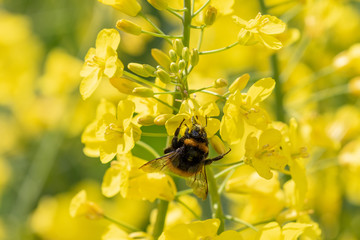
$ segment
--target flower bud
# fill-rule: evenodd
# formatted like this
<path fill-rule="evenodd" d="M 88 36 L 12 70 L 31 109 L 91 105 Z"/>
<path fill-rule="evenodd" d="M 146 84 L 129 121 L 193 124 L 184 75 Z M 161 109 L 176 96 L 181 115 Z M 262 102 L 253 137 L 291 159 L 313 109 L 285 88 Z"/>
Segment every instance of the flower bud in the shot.
<path fill-rule="evenodd" d="M 143 87 L 137 87 L 133 89 L 132 94 L 139 97 L 143 97 L 145 98 L 149 97 L 153 97 L 154 93 L 152 89 L 151 88 Z"/>
<path fill-rule="evenodd" d="M 185 61 L 182 59 L 181 59 L 178 64 L 179 68 L 179 69 L 184 70 L 186 65 Z"/>
<path fill-rule="evenodd" d="M 151 77 L 155 77 L 156 75 L 156 69 L 152 66 L 148 64 L 143 64 L 144 69 L 146 70 Z"/>
<path fill-rule="evenodd" d="M 169 54 L 171 61 L 176 62 L 177 60 L 177 56 L 176 52 L 172 49 L 170 51 L 169 49 Z"/>
<path fill-rule="evenodd" d="M 214 7 L 210 6 L 206 9 L 204 17 L 204 23 L 209 26 L 213 24 L 216 18 L 217 14 L 217 9 Z"/>
<path fill-rule="evenodd" d="M 140 35 L 142 32 L 142 30 L 140 26 L 132 22 L 125 19 L 122 19 L 117 21 L 116 26 L 119 30 L 132 34 L 136 35 Z"/>
<path fill-rule="evenodd" d="M 190 52 L 188 48 L 189 47 L 184 47 L 182 50 L 182 58 L 186 61 L 188 61 L 190 56 Z"/>
<path fill-rule="evenodd" d="M 170 70 L 170 65 L 171 61 L 168 55 L 159 49 L 154 48 L 151 50 L 151 54 L 152 56 L 160 66 L 164 67 L 166 70 Z"/>
<path fill-rule="evenodd" d="M 214 135 L 214 136 L 210 138 L 210 143 L 211 145 L 218 154 L 224 154 L 226 151 L 225 146 L 221 139 L 216 135 Z"/>
<path fill-rule="evenodd" d="M 219 88 L 226 87 L 228 85 L 228 81 L 226 79 L 220 78 L 216 80 L 215 80 L 214 84 L 214 88 Z"/>
<path fill-rule="evenodd" d="M 148 77 L 150 76 L 149 72 L 145 69 L 143 65 L 138 63 L 129 63 L 128 66 L 129 69 L 136 74 L 141 76 L 144 77 Z"/>
<path fill-rule="evenodd" d="M 164 70 L 160 68 L 156 71 L 156 74 L 161 81 L 166 84 L 170 83 L 171 79 L 169 73 Z"/>
<path fill-rule="evenodd" d="M 234 93 L 237 90 L 242 91 L 240 90 L 244 89 L 248 82 L 250 78 L 249 74 L 245 74 L 239 77 L 230 85 L 229 89 L 230 93 Z"/>
<path fill-rule="evenodd" d="M 196 66 L 198 64 L 199 60 L 199 54 L 197 49 L 192 49 L 190 55 L 190 62 L 192 66 Z"/>
<path fill-rule="evenodd" d="M 173 49 L 174 49 L 176 53 L 179 57 L 182 56 L 183 44 L 182 40 L 178 39 L 175 39 L 173 42 Z"/>
<path fill-rule="evenodd" d="M 349 83 L 349 88 L 348 86 L 350 94 L 355 95 L 353 96 L 358 96 L 359 98 L 360 94 L 360 76 L 358 76 L 356 77 L 351 79 Z"/>
<path fill-rule="evenodd" d="M 179 67 L 178 64 L 177 64 L 174 62 L 173 61 L 170 65 L 170 68 L 171 72 L 176 73 L 179 71 Z"/>
<path fill-rule="evenodd" d="M 130 16 L 135 17 L 141 10 L 142 9 L 140 4 L 135 0 L 118 1 L 108 0 L 97 0 L 100 2 L 104 4 L 109 5 L 122 12 Z"/>
<path fill-rule="evenodd" d="M 161 114 L 157 116 L 154 120 L 154 122 L 155 124 L 160 126 L 165 125 L 166 121 L 175 115 L 171 114 Z"/>
<path fill-rule="evenodd" d="M 154 116 L 152 115 L 145 115 L 143 116 L 142 116 L 137 119 L 137 123 L 143 126 L 149 126 L 154 124 Z"/>
<path fill-rule="evenodd" d="M 153 7 L 161 11 L 164 10 L 166 10 L 168 6 L 168 1 L 166 0 L 147 0 Z"/>
<path fill-rule="evenodd" d="M 133 89 L 137 87 L 140 87 L 141 85 L 129 79 L 122 77 L 112 77 L 114 78 L 110 78 L 110 83 L 118 90 L 122 93 L 127 94 L 132 94 Z"/>

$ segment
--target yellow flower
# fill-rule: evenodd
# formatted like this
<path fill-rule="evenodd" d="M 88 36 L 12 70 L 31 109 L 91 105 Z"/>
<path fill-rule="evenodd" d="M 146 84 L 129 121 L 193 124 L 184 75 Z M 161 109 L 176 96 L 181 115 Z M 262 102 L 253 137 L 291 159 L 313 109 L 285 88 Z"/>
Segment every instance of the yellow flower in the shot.
<path fill-rule="evenodd" d="M 102 237 L 102 240 L 129 240 L 133 239 L 140 240 L 150 240 L 153 238 L 147 234 L 148 233 L 140 232 L 136 232 L 128 233 L 125 231 L 119 228 L 118 226 L 114 224 L 110 224 L 108 227 L 108 228 L 107 232 L 104 233 Z"/>
<path fill-rule="evenodd" d="M 123 198 L 146 200 L 153 201 L 158 198 L 170 201 L 174 199 L 176 192 L 175 184 L 170 176 L 168 176 L 162 173 L 145 173 L 139 169 L 146 161 L 132 156 L 131 153 L 121 155 L 117 155 L 117 161 L 113 161 L 111 166 L 105 173 L 102 185 L 102 191 L 105 196 L 110 197 L 114 196 L 120 192 Z"/>
<path fill-rule="evenodd" d="M 117 52 L 117 48 L 120 42 L 120 34 L 114 29 L 104 29 L 98 33 L 96 41 L 96 48 L 90 48 L 85 58 L 85 62 L 81 71 L 80 74 L 83 78 L 83 79 L 80 85 L 80 92 L 83 98 L 84 99 L 88 98 L 93 93 L 100 83 L 101 80 L 106 77 L 111 78 L 115 76 L 121 76 L 123 69 L 123 64 L 118 58 Z"/>
<path fill-rule="evenodd" d="M 141 10 L 141 5 L 135 0 L 97 0 L 100 2 L 104 4 L 109 5 L 122 12 L 130 16 L 131 16 L 135 17 Z"/>
<path fill-rule="evenodd" d="M 255 131 L 258 129 L 265 130 L 270 122 L 269 116 L 265 110 L 259 106 L 260 102 L 266 99 L 272 92 L 276 82 L 271 78 L 265 78 L 261 79 L 251 86 L 246 94 L 241 93 L 241 91 L 246 85 L 249 78 L 248 75 L 243 75 L 229 87 L 231 95 L 229 97 L 223 109 L 224 115 L 221 121 L 220 132 L 222 139 L 231 144 L 239 143 L 243 137 L 246 130 Z"/>
<path fill-rule="evenodd" d="M 277 222 L 271 222 L 262 227 L 256 239 L 263 240 L 295 240 L 299 238 L 300 237 L 302 237 L 306 239 L 320 239 L 320 237 L 318 236 L 314 238 L 313 237 L 311 230 L 312 226 L 312 224 L 299 223 L 292 222 L 288 223 L 281 227 L 279 225 Z"/>
<path fill-rule="evenodd" d="M 135 106 L 133 102 L 128 100 L 121 100 L 118 105 L 117 110 L 114 104 L 103 99 L 97 110 L 97 120 L 89 125 L 84 132 L 82 137 L 82 141 L 85 145 L 84 151 L 88 156 L 95 157 L 100 156 L 101 163 L 106 163 L 112 160 L 118 152 L 120 154 L 129 152 L 134 146 L 136 141 L 140 140 L 141 132 L 139 127 L 132 122 Z"/>
<path fill-rule="evenodd" d="M 284 146 L 283 138 L 279 130 L 273 129 L 268 129 L 260 134 L 259 140 L 254 134 L 251 134 L 247 137 L 245 145 L 245 163 L 246 163 L 254 167 L 258 174 L 266 179 L 272 179 L 273 173 L 269 170 L 272 169 L 283 171 L 285 167 L 288 163 L 290 156 L 283 150 Z"/>
<path fill-rule="evenodd" d="M 192 118 L 195 118 L 196 121 L 200 123 L 201 126 L 205 126 L 206 133 L 208 138 L 210 138 L 219 130 L 220 122 L 217 118 L 210 118 L 213 116 L 218 116 L 220 112 L 218 106 L 213 102 L 209 103 L 200 107 L 199 103 L 194 99 L 188 99 L 183 101 L 178 114 L 168 119 L 165 125 L 168 135 L 172 136 L 177 128 L 178 128 L 181 122 L 185 119 L 182 125 L 181 131 L 179 132 L 183 133 L 186 129 L 186 125 L 191 127 L 192 123 Z"/>
<path fill-rule="evenodd" d="M 286 24 L 276 17 L 268 15 L 262 15 L 259 13 L 255 18 L 248 21 L 243 20 L 239 17 L 235 16 L 234 17 L 235 22 L 239 24 L 242 28 L 239 33 L 238 38 L 239 44 L 246 45 L 253 45 L 257 43 L 260 43 L 266 47 L 271 49 L 278 50 L 283 46 L 280 40 L 273 36 L 274 35 L 280 34 L 284 32 L 286 27 Z"/>
<path fill-rule="evenodd" d="M 234 239 L 241 240 L 242 238 L 240 233 L 235 231 L 230 230 L 224 232 L 217 236 L 217 231 L 220 225 L 220 219 L 209 219 L 202 221 L 197 221 L 187 224 L 179 224 L 169 229 L 164 231 L 158 240 L 181 240 L 185 239 L 190 240 L 206 239 L 221 240 L 230 240 Z"/>
<path fill-rule="evenodd" d="M 99 219 L 103 217 L 103 210 L 95 203 L 87 200 L 87 195 L 85 190 L 83 190 L 76 194 L 71 201 L 69 211 L 70 209 L 70 215 L 73 217 L 85 216 L 90 219 Z"/>

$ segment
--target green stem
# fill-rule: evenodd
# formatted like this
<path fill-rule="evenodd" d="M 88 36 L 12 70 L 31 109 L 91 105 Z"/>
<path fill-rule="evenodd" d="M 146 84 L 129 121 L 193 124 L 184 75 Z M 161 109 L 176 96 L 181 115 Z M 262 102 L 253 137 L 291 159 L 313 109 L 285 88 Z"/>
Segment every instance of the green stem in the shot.
<path fill-rule="evenodd" d="M 183 20 L 183 27 L 184 25 L 183 32 L 183 43 L 184 47 L 189 47 L 190 41 L 190 33 L 191 17 L 191 0 L 184 0 L 184 8 L 186 8 L 186 11 L 184 11 Z"/>
<path fill-rule="evenodd" d="M 227 175 L 221 184 L 218 190 L 218 193 L 221 194 L 225 188 L 227 182 L 234 173 L 235 171 L 235 169 L 232 169 Z"/>
<path fill-rule="evenodd" d="M 180 14 L 173 10 L 169 8 L 168 7 L 167 11 L 172 14 L 176 17 L 182 20 L 182 16 Z M 182 10 L 185 11 L 187 10 Z"/>
<path fill-rule="evenodd" d="M 198 214 L 194 212 L 195 211 L 191 209 L 191 208 L 178 198 L 176 198 L 176 201 L 183 206 L 190 212 L 193 214 L 196 219 L 200 220 L 201 218 Z"/>
<path fill-rule="evenodd" d="M 153 235 L 154 240 L 157 240 L 163 231 L 165 223 L 166 216 L 168 208 L 169 202 L 164 200 L 158 199 L 157 211 L 157 215 L 156 220 L 155 222 L 152 237 Z"/>
<path fill-rule="evenodd" d="M 283 99 L 283 95 L 282 82 L 280 78 L 279 71 L 277 55 L 275 52 L 270 58 L 272 70 L 273 78 L 274 79 L 276 83 L 275 90 L 275 99 L 276 117 L 278 121 L 280 121 L 284 122 L 285 120 L 285 111 Z"/>
<path fill-rule="evenodd" d="M 205 26 L 200 29 L 200 34 L 197 48 L 198 50 L 199 51 L 200 51 L 201 45 L 203 40 L 204 30 L 206 26 L 207 25 L 203 25 Z"/>
<path fill-rule="evenodd" d="M 119 220 L 115 220 L 105 215 L 103 215 L 104 219 L 105 219 L 111 222 L 116 224 L 121 227 L 130 232 L 141 232 L 143 231 L 139 229 L 126 223 L 118 221 Z"/>
<path fill-rule="evenodd" d="M 220 196 L 218 192 L 218 189 L 215 177 L 213 172 L 210 166 L 206 168 L 209 186 L 210 204 L 211 204 L 212 216 L 214 218 L 218 218 L 220 221 L 220 225 L 217 233 L 219 234 L 223 232 L 224 230 L 224 221 L 225 217 L 222 208 Z"/>
<path fill-rule="evenodd" d="M 255 226 L 264 224 L 269 223 L 275 221 L 275 219 L 269 219 L 271 220 L 267 220 L 259 222 L 252 224 L 249 225 Z M 247 225 L 244 227 L 240 228 L 235 231 L 238 231 L 239 232 L 244 230 L 250 227 Z"/>
<path fill-rule="evenodd" d="M 144 13 L 140 12 L 139 15 L 140 16 L 146 20 L 156 31 L 164 35 L 166 35 L 160 28 L 147 17 Z M 170 39 L 164 39 L 167 40 L 171 45 L 172 43 Z"/>
<path fill-rule="evenodd" d="M 232 165 L 231 167 L 227 168 L 220 172 L 215 175 L 215 178 L 218 178 L 224 174 L 232 170 L 233 169 L 234 169 L 240 166 L 245 164 L 244 162 L 240 162 L 240 163 L 235 164 L 237 165 Z"/>
<path fill-rule="evenodd" d="M 241 219 L 234 217 L 230 215 L 226 215 L 225 218 L 232 221 L 243 224 L 244 225 L 248 228 L 250 228 L 256 231 L 259 231 L 258 228 L 257 228 L 253 225 Z"/>
<path fill-rule="evenodd" d="M 137 143 L 136 141 L 136 144 L 142 147 L 152 154 L 155 158 L 159 158 L 160 156 L 160 154 L 152 147 L 148 144 L 142 141 L 138 141 Z M 142 134 L 143 136 L 143 133 Z"/>
<path fill-rule="evenodd" d="M 229 49 L 239 44 L 237 43 L 239 42 L 235 42 L 225 47 L 213 50 L 199 52 L 199 55 L 211 54 L 221 52 Z"/>
<path fill-rule="evenodd" d="M 210 2 L 210 0 L 208 0 L 204 5 L 195 12 L 192 16 L 193 18 L 201 12 Z"/>
<path fill-rule="evenodd" d="M 168 107 L 177 112 L 178 112 L 178 109 L 176 107 L 172 106 L 167 103 L 163 101 L 158 98 L 154 97 L 151 97 L 154 99 Z"/>
<path fill-rule="evenodd" d="M 193 191 L 190 187 L 190 189 L 183 190 L 176 193 L 176 197 L 183 195 L 185 195 L 189 194 L 193 192 Z"/>
<path fill-rule="evenodd" d="M 138 77 L 138 76 L 131 73 L 127 71 L 123 71 L 123 75 L 127 76 L 141 83 L 154 87 L 166 92 L 170 90 L 163 88 L 159 86 L 154 83 L 142 78 Z"/>
<path fill-rule="evenodd" d="M 226 101 L 227 99 L 227 98 L 217 93 L 205 90 L 203 90 L 200 92 L 210 94 L 218 97 Z"/>
<path fill-rule="evenodd" d="M 156 37 L 162 38 L 166 38 L 170 39 L 175 38 L 175 39 L 178 38 L 182 38 L 182 36 L 174 36 L 166 35 L 159 33 L 150 32 L 145 30 L 141 30 L 142 33 L 150 35 Z"/>

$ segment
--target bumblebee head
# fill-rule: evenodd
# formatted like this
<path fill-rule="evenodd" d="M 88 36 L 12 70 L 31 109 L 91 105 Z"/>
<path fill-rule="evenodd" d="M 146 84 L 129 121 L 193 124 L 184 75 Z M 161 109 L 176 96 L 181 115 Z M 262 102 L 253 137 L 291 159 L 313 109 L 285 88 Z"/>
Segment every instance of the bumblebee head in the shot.
<path fill-rule="evenodd" d="M 193 124 L 189 134 L 191 139 L 192 138 L 195 139 L 199 141 L 205 141 L 207 139 L 207 135 L 205 129 L 205 128 L 198 124 Z"/>

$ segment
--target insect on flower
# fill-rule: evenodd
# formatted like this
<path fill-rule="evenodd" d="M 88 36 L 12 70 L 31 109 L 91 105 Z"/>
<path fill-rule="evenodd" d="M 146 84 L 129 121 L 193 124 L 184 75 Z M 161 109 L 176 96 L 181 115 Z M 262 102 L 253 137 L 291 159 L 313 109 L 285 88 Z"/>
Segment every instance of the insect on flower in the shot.
<path fill-rule="evenodd" d="M 207 136 L 205 128 L 195 121 L 193 116 L 192 120 L 192 124 L 191 128 L 187 127 L 183 136 L 179 140 L 179 135 L 181 126 L 185 120 L 185 118 L 176 130 L 170 146 L 164 150 L 165 155 L 150 161 L 139 168 L 147 172 L 167 171 L 172 172 L 180 176 L 186 177 L 186 184 L 192 188 L 195 195 L 205 200 L 208 192 L 208 187 L 205 166 L 210 164 L 214 161 L 217 161 L 221 159 L 232 150 L 230 149 L 225 153 L 213 158 L 207 158 L 209 153 Z"/>

